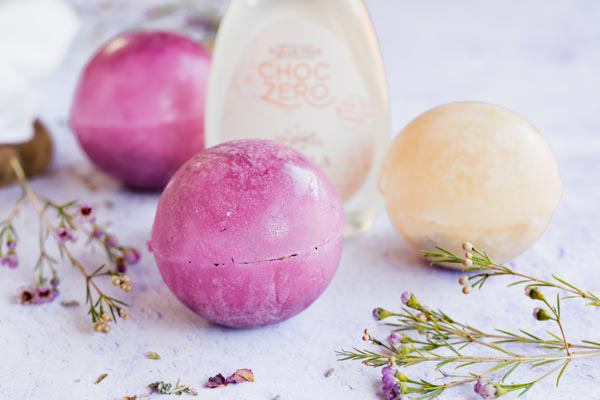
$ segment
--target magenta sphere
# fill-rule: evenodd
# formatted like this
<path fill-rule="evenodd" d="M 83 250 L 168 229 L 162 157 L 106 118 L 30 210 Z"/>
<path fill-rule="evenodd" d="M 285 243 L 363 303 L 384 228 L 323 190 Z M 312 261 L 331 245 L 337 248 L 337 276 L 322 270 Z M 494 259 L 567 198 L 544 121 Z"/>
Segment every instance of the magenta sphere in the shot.
<path fill-rule="evenodd" d="M 111 40 L 98 51 L 85 67 L 77 87 L 70 115 L 70 124 L 84 150 L 95 164 L 104 171 L 131 187 L 139 189 L 162 189 L 174 172 L 186 161 L 204 148 L 204 109 L 211 55 L 203 46 L 181 35 L 164 32 L 136 32 L 122 35 Z"/>
<path fill-rule="evenodd" d="M 339 196 L 323 172 L 303 155 L 288 146 L 268 140 L 236 140 L 207 149 L 191 159 L 176 172 L 162 194 L 157 209 L 150 245 L 162 276 L 168 287 L 187 306 L 198 314 L 215 323 L 231 327 L 255 327 L 274 323 L 290 318 L 312 304 L 326 288 L 336 271 L 342 249 L 343 207 Z"/>

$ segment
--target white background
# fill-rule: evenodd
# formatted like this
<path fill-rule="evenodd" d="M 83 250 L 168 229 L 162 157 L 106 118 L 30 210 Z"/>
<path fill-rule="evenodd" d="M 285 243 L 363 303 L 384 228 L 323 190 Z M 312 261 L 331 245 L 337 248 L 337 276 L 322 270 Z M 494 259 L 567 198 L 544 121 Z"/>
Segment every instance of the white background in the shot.
<path fill-rule="evenodd" d="M 211 325 L 182 306 L 163 285 L 151 255 L 145 252 L 142 263 L 130 271 L 135 289 L 129 298 L 133 320 L 117 325 L 109 335 L 92 334 L 84 308 L 66 309 L 57 304 L 39 307 L 22 307 L 11 300 L 20 285 L 32 283 L 36 249 L 36 221 L 29 208 L 20 218 L 22 266 L 17 271 L 0 270 L 0 394 L 1 399 L 111 399 L 145 392 L 147 383 L 160 379 L 175 381 L 178 377 L 200 389 L 200 399 L 272 399 L 279 394 L 284 399 L 376 399 L 380 373 L 356 363 L 337 362 L 334 351 L 363 345 L 359 339 L 365 326 L 375 330 L 370 311 L 374 306 L 398 307 L 400 292 L 409 288 L 431 307 L 440 307 L 458 318 L 490 329 L 522 327 L 538 331 L 546 326 L 534 322 L 530 315 L 533 304 L 523 296 L 520 288 L 505 289 L 505 281 L 490 282 L 484 290 L 465 297 L 460 292 L 457 273 L 426 267 L 393 230 L 383 210 L 370 234 L 346 241 L 339 270 L 327 292 L 304 313 L 280 325 L 251 330 L 229 330 Z M 553 273 L 600 293 L 600 274 L 597 252 L 600 247 L 600 107 L 600 2 L 588 1 L 396 1 L 372 0 L 367 2 L 381 43 L 390 86 L 393 134 L 418 114 L 440 103 L 462 100 L 479 100 L 500 104 L 523 115 L 539 128 L 556 153 L 564 182 L 563 199 L 546 234 L 528 252 L 514 261 L 515 268 L 545 277 Z M 42 118 L 50 125 L 58 147 L 52 175 L 34 180 L 35 189 L 57 200 L 82 199 L 98 204 L 100 220 L 111 220 L 122 241 L 145 249 L 158 195 L 131 193 L 93 169 L 77 146 L 66 123 L 72 93 L 80 67 L 99 41 L 130 24 L 139 24 L 147 2 L 129 0 L 94 9 L 96 2 L 78 1 L 78 8 L 89 13 L 82 35 L 64 65 L 38 85 L 42 91 Z M 526 394 L 527 399 L 596 399 L 600 361 L 572 362 L 557 390 L 549 379 Z M 600 313 L 577 305 L 564 308 L 568 335 L 600 341 Z M 227 374 L 244 367 L 254 369 L 256 382 L 215 390 L 201 388 L 207 377 L 220 372 Z M 61 299 L 83 299 L 83 283 L 76 271 L 64 265 Z M 0 188 L 0 217 L 6 215 L 19 194 L 18 188 Z M 449 391 L 442 399 L 475 399 L 471 387 Z M 409 370 L 410 377 L 437 377 L 423 368 Z M 163 357 L 159 362 L 145 359 L 144 354 L 151 349 Z M 532 378 L 525 368 L 511 378 L 524 381 Z M 109 375 L 99 386 L 92 383 L 105 371 Z M 324 378 L 324 372 L 335 367 L 332 377 Z M 114 208 L 105 208 L 106 200 L 114 201 Z"/>

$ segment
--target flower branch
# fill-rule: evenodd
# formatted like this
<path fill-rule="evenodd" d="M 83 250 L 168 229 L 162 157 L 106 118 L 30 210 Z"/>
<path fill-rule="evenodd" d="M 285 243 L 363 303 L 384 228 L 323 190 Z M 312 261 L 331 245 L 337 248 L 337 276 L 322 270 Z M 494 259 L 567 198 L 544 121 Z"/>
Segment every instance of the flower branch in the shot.
<path fill-rule="evenodd" d="M 434 263 L 451 263 L 462 264 L 465 271 L 476 272 L 470 276 L 463 276 L 458 280 L 465 294 L 469 294 L 474 287 L 481 288 L 488 278 L 496 276 L 516 276 L 519 280 L 508 286 L 526 284 L 525 295 L 541 305 L 533 309 L 533 317 L 538 321 L 555 323 L 558 333 L 547 330 L 548 337 L 542 338 L 520 328 L 517 333 L 500 329 L 490 332 L 458 321 L 442 311 L 437 311 L 423 305 L 411 291 L 402 293 L 401 300 L 404 305 L 398 313 L 381 308 L 373 309 L 373 317 L 392 330 L 384 341 L 365 330 L 363 340 L 375 348 L 338 352 L 339 360 L 357 360 L 368 366 L 382 367 L 382 390 L 387 400 L 426 399 L 436 398 L 450 388 L 472 384 L 474 391 L 484 399 L 494 399 L 514 391 L 524 394 L 537 384 L 550 376 L 556 375 L 556 386 L 570 363 L 576 359 L 600 357 L 600 343 L 588 340 L 575 343 L 568 341 L 561 313 L 561 300 L 579 298 L 591 300 L 591 304 L 596 305 L 598 297 L 555 276 L 548 281 L 517 272 L 504 265 L 493 262 L 485 252 L 466 242 L 463 246 L 464 256 L 459 256 L 439 247 L 437 252 L 424 252 L 425 256 Z M 431 364 L 433 370 L 441 374 L 443 383 L 436 383 L 423 379 L 411 379 L 405 374 L 409 368 L 421 364 Z M 534 370 L 544 370 L 535 380 L 513 383 L 506 382 L 514 372 L 524 366 Z M 555 305 L 548 301 L 543 292 L 544 288 L 567 292 L 568 296 L 562 297 L 557 292 Z M 454 369 L 454 374 L 445 373 L 446 368 Z"/>
<path fill-rule="evenodd" d="M 138 263 L 141 257 L 139 251 L 133 247 L 120 245 L 115 237 L 107 232 L 103 227 L 97 224 L 94 208 L 88 204 L 74 201 L 63 204 L 56 203 L 36 193 L 30 185 L 18 159 L 14 158 L 11 162 L 11 167 L 21 187 L 23 194 L 7 218 L 0 223 L 0 264 L 15 269 L 19 264 L 17 256 L 17 234 L 13 222 L 25 204 L 30 203 L 38 214 L 39 224 L 39 248 L 40 252 L 35 268 L 38 273 L 37 283 L 35 287 L 22 290 L 18 300 L 23 304 L 41 304 L 53 301 L 59 294 L 58 287 L 60 283 L 57 267 L 59 263 L 48 251 L 46 242 L 51 238 L 55 242 L 61 259 L 68 261 L 84 278 L 86 285 L 86 299 L 95 332 L 110 332 L 109 322 L 116 322 L 118 318 L 129 319 L 129 315 L 125 309 L 126 303 L 107 294 L 97 281 L 109 277 L 113 285 L 128 293 L 132 288 L 129 276 L 125 275 L 128 266 Z M 89 274 L 83 263 L 75 255 L 69 246 L 78 241 L 78 232 L 88 237 L 87 245 L 100 244 L 105 251 L 108 262 Z M 52 221 L 48 214 L 52 210 L 56 215 L 56 222 Z M 49 269 L 50 276 L 46 275 Z"/>

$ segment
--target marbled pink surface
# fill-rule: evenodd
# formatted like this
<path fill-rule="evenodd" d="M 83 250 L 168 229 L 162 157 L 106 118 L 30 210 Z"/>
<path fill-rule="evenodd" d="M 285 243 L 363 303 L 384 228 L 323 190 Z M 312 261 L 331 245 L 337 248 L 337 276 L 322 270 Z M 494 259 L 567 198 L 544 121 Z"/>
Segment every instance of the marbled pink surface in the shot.
<path fill-rule="evenodd" d="M 210 148 L 190 159 L 172 178 L 160 198 L 153 227 L 151 247 L 164 280 L 174 294 L 187 306 L 212 322 L 231 327 L 254 327 L 282 321 L 305 309 L 320 295 L 332 279 L 338 264 L 342 247 L 343 209 L 339 196 L 323 172 L 297 151 L 282 144 L 264 140 L 238 140 Z"/>
<path fill-rule="evenodd" d="M 160 189 L 165 185 L 171 175 L 189 158 L 204 148 L 204 108 L 211 54 L 199 44 L 181 35 L 164 32 L 141 31 L 116 37 L 104 45 L 91 59 L 82 73 L 74 97 L 70 115 L 70 124 L 77 136 L 81 145 L 92 161 L 104 171 L 132 187 L 142 189 Z"/>

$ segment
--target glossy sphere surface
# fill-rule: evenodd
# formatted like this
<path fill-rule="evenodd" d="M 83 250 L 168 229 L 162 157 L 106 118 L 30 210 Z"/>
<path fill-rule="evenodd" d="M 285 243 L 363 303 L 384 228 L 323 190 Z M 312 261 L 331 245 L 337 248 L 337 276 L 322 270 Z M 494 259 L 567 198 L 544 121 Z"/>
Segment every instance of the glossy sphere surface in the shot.
<path fill-rule="evenodd" d="M 108 42 L 87 64 L 79 81 L 70 115 L 70 123 L 82 147 L 95 164 L 109 174 L 131 187 L 141 189 L 162 189 L 172 174 L 186 161 L 204 148 L 204 119 L 205 95 L 210 64 L 210 53 L 199 44 L 183 36 L 165 32 L 137 32 L 120 36 Z"/>
<path fill-rule="evenodd" d="M 298 151 L 277 142 L 254 139 L 227 142 L 199 153 L 178 170 L 166 187 L 160 199 L 153 227 L 151 247 L 164 281 L 175 295 L 193 311 L 215 323 L 232 327 L 254 327 L 282 321 L 302 311 L 318 298 L 333 277 L 338 265 L 342 246 L 343 208 L 339 196 L 323 172 Z"/>
<path fill-rule="evenodd" d="M 435 244 L 461 253 L 461 243 L 468 241 L 489 252 L 492 257 L 501 262 L 511 259 L 527 249 L 545 230 L 561 196 L 561 181 L 556 161 L 549 147 L 536 129 L 520 116 L 503 108 L 489 104 L 464 102 L 444 105 L 426 112 L 411 122 L 398 136 L 389 150 L 385 160 L 379 184 L 387 206 L 388 213 L 398 231 L 417 250 L 431 249 Z"/>

